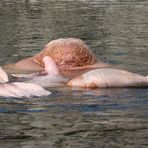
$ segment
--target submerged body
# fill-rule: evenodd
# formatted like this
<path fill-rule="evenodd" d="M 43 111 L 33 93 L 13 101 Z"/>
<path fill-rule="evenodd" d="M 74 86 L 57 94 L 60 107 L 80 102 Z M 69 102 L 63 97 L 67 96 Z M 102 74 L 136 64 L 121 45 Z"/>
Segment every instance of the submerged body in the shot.
<path fill-rule="evenodd" d="M 23 82 L 27 83 L 31 83 L 38 84 L 40 86 L 45 88 L 46 87 L 51 87 L 60 86 L 64 86 L 68 80 L 68 79 L 61 76 L 45 75 L 47 76 L 39 76 L 33 79 L 27 80 Z"/>
<path fill-rule="evenodd" d="M 51 94 L 51 92 L 44 89 L 38 85 L 37 84 L 29 83 L 17 82 L 13 82 L 15 83 L 8 83 L 0 84 L 0 96 L 3 97 L 11 97 L 22 98 L 26 97 L 29 98 L 34 97 L 47 96 Z"/>
<path fill-rule="evenodd" d="M 8 77 L 4 70 L 1 67 L 0 72 L 1 79 L 0 84 L 0 96 L 5 97 L 16 97 L 20 98 L 25 97 L 29 98 L 35 96 L 37 97 L 42 96 L 46 96 L 51 94 L 51 92 L 46 90 L 43 88 L 41 87 L 46 87 L 55 85 L 55 84 L 57 85 L 65 80 L 64 78 L 60 77 L 58 69 L 54 61 L 49 57 L 45 57 L 43 60 L 45 65 L 45 69 L 44 73 L 38 73 L 32 74 L 23 78 L 25 81 L 21 82 L 5 83 L 3 82 L 7 82 L 7 79 Z M 17 77 L 16 80 L 23 79 Z"/>
<path fill-rule="evenodd" d="M 148 87 L 148 78 L 141 75 L 140 75 L 123 70 L 107 68 L 101 68 L 103 69 L 99 69 L 93 70 L 78 76 L 70 80 L 67 84 L 70 86 L 84 87 L 91 88 L 100 88 L 117 87 Z"/>

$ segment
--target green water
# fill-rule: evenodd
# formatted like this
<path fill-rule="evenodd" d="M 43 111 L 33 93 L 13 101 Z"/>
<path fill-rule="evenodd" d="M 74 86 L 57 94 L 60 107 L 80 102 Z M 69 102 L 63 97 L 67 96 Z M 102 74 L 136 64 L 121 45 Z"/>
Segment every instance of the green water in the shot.
<path fill-rule="evenodd" d="M 7 148 L 84 148 L 147 148 L 148 144 L 148 113 L 147 109 L 148 101 L 148 89 L 97 89 L 93 90 L 85 89 L 74 89 L 66 87 L 64 88 L 49 88 L 53 94 L 49 97 L 26 99 L 8 98 L 10 99 L 0 98 L 0 147 Z M 8 63 L 12 63 L 24 58 L 31 56 L 39 52 L 50 40 L 62 37 L 77 37 L 83 39 L 92 49 L 96 56 L 105 62 L 115 64 L 119 67 L 148 76 L 148 18 L 148 1 L 146 0 L 56 0 L 21 0 L 17 1 L 7 0 L 0 0 L 0 59 L 1 65 Z"/>

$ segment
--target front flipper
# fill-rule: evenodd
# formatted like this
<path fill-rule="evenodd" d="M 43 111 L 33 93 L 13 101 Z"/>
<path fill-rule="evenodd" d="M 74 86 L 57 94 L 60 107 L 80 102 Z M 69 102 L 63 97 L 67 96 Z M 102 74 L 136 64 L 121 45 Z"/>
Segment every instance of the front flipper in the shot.
<path fill-rule="evenodd" d="M 135 74 L 137 73 L 133 73 L 123 70 L 107 68 L 101 68 L 103 69 L 99 69 L 93 70 L 78 76 L 74 78 L 67 83 L 70 86 L 84 87 L 93 88 L 100 88 L 117 87 L 148 87 L 148 79 L 145 77 L 141 75 Z"/>
<path fill-rule="evenodd" d="M 5 83 L 9 81 L 9 80 L 8 76 L 4 70 L 0 67 L 0 83 Z"/>
<path fill-rule="evenodd" d="M 24 82 L 34 83 L 39 85 L 43 87 L 50 87 L 61 86 L 65 85 L 68 80 L 68 79 L 65 78 L 60 75 L 58 68 L 56 64 L 53 59 L 48 56 L 45 56 L 43 59 L 45 70 L 44 74 L 42 73 L 35 78 L 28 80 L 30 81 L 26 81 Z"/>

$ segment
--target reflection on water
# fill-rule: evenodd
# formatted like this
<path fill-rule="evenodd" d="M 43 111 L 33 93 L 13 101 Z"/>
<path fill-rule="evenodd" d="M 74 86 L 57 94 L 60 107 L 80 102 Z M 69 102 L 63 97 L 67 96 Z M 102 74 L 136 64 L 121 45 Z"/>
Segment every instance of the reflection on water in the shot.
<path fill-rule="evenodd" d="M 114 148 L 118 147 L 145 148 L 148 146 L 147 138 L 148 132 L 147 116 L 148 117 L 147 107 L 148 89 L 105 89 L 85 90 L 87 89 L 67 88 L 50 88 L 52 95 L 46 98 L 18 99 L 8 99 L 0 98 L 0 147 L 30 148 L 43 147 L 57 147 L 62 148 L 76 147 L 84 148 L 97 147 Z M 22 0 L 18 1 L 6 0 L 1 0 L 0 5 L 0 59 L 1 65 L 5 63 L 11 63 L 23 58 L 33 55 L 41 50 L 44 45 L 49 41 L 61 37 L 78 37 L 86 41 L 97 55 L 97 57 L 107 62 L 116 64 L 120 67 L 143 74 L 148 74 L 147 68 L 148 64 L 147 59 L 148 49 L 148 2 L 145 0 L 93 0 L 68 0 Z"/>

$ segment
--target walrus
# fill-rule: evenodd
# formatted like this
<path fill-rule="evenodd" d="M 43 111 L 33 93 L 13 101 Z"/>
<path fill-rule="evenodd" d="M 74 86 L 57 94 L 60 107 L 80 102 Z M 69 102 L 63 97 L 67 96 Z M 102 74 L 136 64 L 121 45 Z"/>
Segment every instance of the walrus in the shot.
<path fill-rule="evenodd" d="M 17 62 L 17 63 L 5 65 L 1 67 L 9 74 L 14 73 L 30 73 L 42 71 L 44 70 L 44 64 L 43 59 L 45 56 L 49 56 L 54 60 L 58 67 L 61 75 L 72 78 L 73 77 L 93 69 L 101 68 L 106 67 L 110 67 L 111 65 L 105 63 L 99 60 L 97 60 L 95 55 L 92 51 L 86 44 L 85 42 L 80 39 L 76 38 L 62 38 L 54 40 L 53 40 L 47 44 L 46 45 L 44 49 L 39 53 L 32 57 L 27 58 Z"/>
<path fill-rule="evenodd" d="M 45 69 L 48 74 L 43 76 L 40 76 L 25 82 L 29 82 L 37 84 L 44 87 L 56 86 L 60 86 L 64 85 L 81 87 L 90 88 L 101 88 L 120 87 L 147 87 L 148 85 L 148 78 L 144 76 L 134 73 L 124 70 L 117 69 L 113 68 L 101 68 L 89 71 L 79 75 L 71 79 L 67 79 L 60 75 L 60 73 L 57 65 L 54 60 L 50 57 L 49 56 L 45 56 L 43 59 Z"/>
<path fill-rule="evenodd" d="M 54 67 L 58 66 L 57 67 L 58 70 L 59 68 L 59 74 L 69 79 L 72 79 L 66 84 L 71 86 L 90 87 L 136 87 L 147 86 L 147 77 L 146 77 L 136 74 L 124 70 L 114 69 L 109 67 L 113 67 L 112 66 L 101 61 L 96 59 L 96 57 L 92 51 L 82 40 L 75 38 L 60 38 L 62 39 L 57 39 L 50 42 L 49 42 L 41 52 L 34 56 L 20 61 L 14 64 L 10 64 L 2 66 L 3 69 L 8 73 L 30 73 L 39 71 L 43 71 L 45 66 L 44 60 L 43 60 L 45 56 L 51 57 L 55 63 Z"/>
<path fill-rule="evenodd" d="M 45 90 L 40 86 L 46 87 L 52 84 L 57 83 L 57 84 L 61 83 L 65 83 L 65 85 L 72 86 L 82 87 L 93 88 L 98 88 L 119 87 L 147 87 L 148 85 L 148 77 L 145 77 L 141 75 L 122 70 L 110 68 L 103 68 L 92 70 L 75 77 L 68 81 L 68 80 L 61 77 L 59 71 L 58 67 L 52 58 L 51 58 L 47 56 L 43 58 L 43 60 L 46 71 L 41 76 L 37 77 L 39 75 L 35 74 L 32 74 L 29 79 L 31 79 L 23 82 L 6 83 L 8 78 L 6 74 L 3 70 L 4 69 L 0 69 L 0 75 L 2 83 L 0 85 L 0 96 L 7 97 L 20 97 L 18 98 L 27 97 L 47 95 L 50 95 L 50 92 Z"/>

